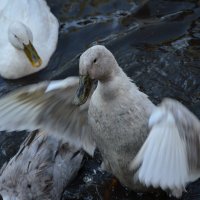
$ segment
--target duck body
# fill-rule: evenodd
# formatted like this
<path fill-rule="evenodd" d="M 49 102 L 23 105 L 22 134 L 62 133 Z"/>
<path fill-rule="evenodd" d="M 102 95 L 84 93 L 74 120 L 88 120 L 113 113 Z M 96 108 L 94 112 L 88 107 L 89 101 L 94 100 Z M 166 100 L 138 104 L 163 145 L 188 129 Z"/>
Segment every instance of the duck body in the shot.
<path fill-rule="evenodd" d="M 94 139 L 98 148 L 102 154 L 105 169 L 111 172 L 126 186 L 135 190 L 146 190 L 146 188 L 139 184 L 134 182 L 132 176 L 132 172 L 129 168 L 130 162 L 135 156 L 148 136 L 148 120 L 155 106 L 153 104 L 144 93 L 140 92 L 137 88 L 124 73 L 121 69 L 118 75 L 109 83 L 104 83 L 99 82 L 97 87 L 92 96 L 89 108 L 89 115 L 90 123 L 93 128 Z M 117 97 L 118 101 L 115 101 Z M 106 85 L 109 84 L 109 87 Z"/>
<path fill-rule="evenodd" d="M 58 36 L 58 31 L 59 25 L 57 20 L 50 10 L 45 0 L 36 0 L 32 1 L 28 0 L 3 0 L 2 3 L 2 7 L 0 11 L 0 22 L 1 34 L 0 47 L 1 45 L 0 54 L 0 73 L 2 77 L 10 79 L 14 79 L 22 77 L 36 72 L 46 67 L 51 56 L 55 50 L 57 44 Z M 30 63 L 23 51 L 16 49 L 10 42 L 8 38 L 8 32 L 9 26 L 16 22 L 20 22 L 29 28 L 32 33 L 33 39 L 33 45 L 38 53 L 42 60 L 41 66 L 37 68 L 33 68 Z"/>
<path fill-rule="evenodd" d="M 1 0 L 0 3 L 0 13 L 2 11 L 6 4 L 8 0 Z"/>
<path fill-rule="evenodd" d="M 75 100 L 76 105 L 82 105 L 86 100 L 90 79 L 95 79 L 99 81 L 96 89 L 92 95 L 89 107 L 89 123 L 92 128 L 92 135 L 97 147 L 101 152 L 103 159 L 103 167 L 114 174 L 124 185 L 134 190 L 143 191 L 152 190 L 152 188 L 160 188 L 166 191 L 170 191 L 173 196 L 181 197 L 188 183 L 192 182 L 200 177 L 199 151 L 200 139 L 200 123 L 199 119 L 180 103 L 171 99 L 164 99 L 160 105 L 156 106 L 151 102 L 145 94 L 140 91 L 119 66 L 111 52 L 101 45 L 97 45 L 90 48 L 81 55 L 79 64 L 80 84 Z"/>

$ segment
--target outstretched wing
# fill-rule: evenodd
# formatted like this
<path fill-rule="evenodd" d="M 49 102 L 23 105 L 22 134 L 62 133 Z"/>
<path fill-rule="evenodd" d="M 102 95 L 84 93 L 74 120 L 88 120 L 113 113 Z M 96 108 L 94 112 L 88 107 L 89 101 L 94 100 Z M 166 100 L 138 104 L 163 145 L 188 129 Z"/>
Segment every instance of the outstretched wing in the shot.
<path fill-rule="evenodd" d="M 64 137 L 77 146 L 83 147 L 88 153 L 93 154 L 94 148 L 95 150 L 95 145 L 91 137 L 91 130 L 88 124 L 88 112 L 89 100 L 82 106 L 78 107 L 73 104 L 74 95 L 78 86 L 78 78 L 74 77 L 70 77 L 60 81 L 44 82 L 37 84 L 28 86 L 11 93 L 7 95 L 0 99 L 0 130 L 13 131 L 25 130 L 32 131 L 38 129 L 44 130 L 49 134 L 56 134 Z"/>
<path fill-rule="evenodd" d="M 196 116 L 192 114 L 189 110 L 177 101 L 170 99 L 165 99 L 161 104 L 152 114 L 149 120 L 149 126 L 151 129 L 148 137 L 137 155 L 131 164 L 131 168 L 137 171 L 135 178 L 147 186 L 160 187 L 164 190 L 171 190 L 174 196 L 179 197 L 185 189 L 185 187 L 188 183 L 197 179 L 200 175 L 200 126 L 200 122 Z"/>

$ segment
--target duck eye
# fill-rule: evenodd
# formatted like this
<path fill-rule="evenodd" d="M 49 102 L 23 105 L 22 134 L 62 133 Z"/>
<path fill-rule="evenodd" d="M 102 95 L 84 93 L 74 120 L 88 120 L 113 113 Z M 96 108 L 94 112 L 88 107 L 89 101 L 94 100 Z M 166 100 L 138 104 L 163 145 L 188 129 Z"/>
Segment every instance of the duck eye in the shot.
<path fill-rule="evenodd" d="M 96 57 L 93 61 L 93 63 L 96 63 L 97 61 Z"/>

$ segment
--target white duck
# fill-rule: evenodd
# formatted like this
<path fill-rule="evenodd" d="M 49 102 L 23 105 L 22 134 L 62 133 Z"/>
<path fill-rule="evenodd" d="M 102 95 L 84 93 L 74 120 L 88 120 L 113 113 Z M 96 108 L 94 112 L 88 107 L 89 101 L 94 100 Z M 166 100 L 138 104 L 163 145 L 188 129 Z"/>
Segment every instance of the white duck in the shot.
<path fill-rule="evenodd" d="M 170 191 L 175 197 L 180 197 L 188 183 L 193 181 L 200 177 L 200 123 L 197 117 L 192 114 L 189 110 L 180 103 L 171 99 L 166 99 L 159 106 L 155 106 L 144 93 L 140 92 L 136 86 L 119 66 L 112 53 L 103 46 L 97 45 L 90 48 L 81 55 L 79 64 L 80 82 L 75 101 L 77 105 L 84 104 L 80 106 L 74 106 L 73 98 L 76 88 L 78 88 L 78 78 L 68 78 L 62 81 L 47 82 L 23 88 L 6 96 L 0 100 L 0 130 L 42 129 L 53 134 L 57 133 L 66 137 L 72 141 L 78 146 L 83 148 L 92 155 L 96 145 L 99 149 L 102 155 L 104 161 L 102 165 L 105 169 L 111 172 L 118 178 L 121 183 L 134 190 L 146 191 L 153 188 L 161 188 L 166 191 Z M 98 80 L 98 84 L 91 97 L 87 101 L 92 84 L 92 79 Z"/>
<path fill-rule="evenodd" d="M 36 0 L 32 1 L 28 0 L 0 0 L 0 27 L 1 31 L 0 44 L 0 75 L 5 78 L 10 79 L 16 79 L 36 72 L 42 69 L 47 66 L 48 62 L 56 47 L 58 38 L 58 31 L 59 25 L 57 20 L 50 10 L 45 0 Z"/>

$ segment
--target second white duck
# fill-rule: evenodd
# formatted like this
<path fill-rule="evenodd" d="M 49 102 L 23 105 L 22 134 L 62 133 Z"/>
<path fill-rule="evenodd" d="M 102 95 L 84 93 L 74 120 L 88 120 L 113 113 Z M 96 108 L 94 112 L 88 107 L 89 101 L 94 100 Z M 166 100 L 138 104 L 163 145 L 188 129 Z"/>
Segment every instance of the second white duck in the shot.
<path fill-rule="evenodd" d="M 5 78 L 10 79 L 16 79 L 36 72 L 46 67 L 51 56 L 55 50 L 57 44 L 58 36 L 58 30 L 59 26 L 58 22 L 56 18 L 51 12 L 45 0 L 36 0 L 32 1 L 28 0 L 0 0 L 0 27 L 1 31 L 0 46 L 0 75 Z"/>

